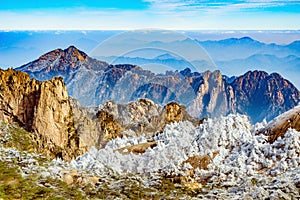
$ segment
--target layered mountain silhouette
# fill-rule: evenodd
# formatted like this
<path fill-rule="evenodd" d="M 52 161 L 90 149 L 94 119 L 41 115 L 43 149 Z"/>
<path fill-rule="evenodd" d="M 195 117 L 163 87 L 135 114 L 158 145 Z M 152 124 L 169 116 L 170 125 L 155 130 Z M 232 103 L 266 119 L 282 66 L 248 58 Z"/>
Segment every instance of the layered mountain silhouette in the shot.
<path fill-rule="evenodd" d="M 177 49 L 178 47 L 182 48 L 186 47 L 185 51 L 189 51 L 193 52 L 193 50 L 188 49 L 188 43 L 199 44 L 208 54 L 214 62 L 214 63 L 221 72 L 225 74 L 238 75 L 245 73 L 245 69 L 250 70 L 256 70 L 258 69 L 269 72 L 278 72 L 291 80 L 299 88 L 300 82 L 297 78 L 299 76 L 297 69 L 300 63 L 300 56 L 299 45 L 299 41 L 295 41 L 289 44 L 284 45 L 274 44 L 276 43 L 267 44 L 253 39 L 249 37 L 243 37 L 241 38 L 230 38 L 222 40 L 208 40 L 204 41 L 192 40 L 187 40 L 168 42 L 161 42 L 157 44 L 159 48 L 168 47 Z M 157 72 L 165 71 L 169 68 L 180 71 L 186 68 L 190 68 L 193 69 L 193 66 L 207 66 L 207 63 L 195 54 L 193 59 L 190 59 L 188 62 L 182 58 L 172 55 L 163 53 L 163 54 L 149 58 L 150 57 L 137 56 L 120 56 L 116 55 L 106 56 L 96 56 L 95 58 L 114 64 L 130 63 L 131 64 L 141 66 L 148 69 L 146 66 L 151 65 L 160 65 L 165 67 L 160 70 L 154 71 Z M 150 46 L 153 43 L 149 43 Z"/>
<path fill-rule="evenodd" d="M 299 45 L 299 41 L 294 41 L 293 43 L 286 45 L 279 45 L 274 43 L 268 44 L 263 43 L 253 39 L 249 37 L 244 37 L 240 38 L 230 38 L 222 40 L 217 40 L 199 41 L 197 42 L 207 50 L 214 60 L 221 61 L 246 58 L 250 56 L 258 54 L 262 54 L 273 55 L 279 57 L 285 57 L 291 55 L 300 56 L 300 52 L 298 47 Z M 226 52 L 226 54 L 223 53 Z"/>
<path fill-rule="evenodd" d="M 171 101 L 175 101 L 185 105 L 189 114 L 195 117 L 215 117 L 232 113 L 238 113 L 247 114 L 253 122 L 261 121 L 265 118 L 269 120 L 284 112 L 298 104 L 299 100 L 299 91 L 294 85 L 277 73 L 270 74 L 260 71 L 250 71 L 240 77 L 230 78 L 223 75 L 219 71 L 193 72 L 189 69 L 178 71 L 169 71 L 164 74 L 156 74 L 152 72 L 135 65 L 126 64 L 110 65 L 106 63 L 89 57 L 88 55 L 72 46 L 64 50 L 57 49 L 43 55 L 38 59 L 20 67 L 16 70 L 27 72 L 30 76 L 39 80 L 48 80 L 55 76 L 59 76 L 63 77 L 70 95 L 78 100 L 83 106 L 97 106 L 108 101 L 114 101 L 120 103 L 126 103 L 141 98 L 148 98 L 160 105 L 164 105 Z"/>

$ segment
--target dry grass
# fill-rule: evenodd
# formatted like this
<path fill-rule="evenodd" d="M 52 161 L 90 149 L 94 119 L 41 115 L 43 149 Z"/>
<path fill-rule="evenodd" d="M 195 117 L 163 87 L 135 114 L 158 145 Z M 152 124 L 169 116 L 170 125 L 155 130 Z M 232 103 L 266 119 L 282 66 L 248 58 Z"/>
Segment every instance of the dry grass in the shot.
<path fill-rule="evenodd" d="M 152 148 L 156 146 L 157 146 L 157 142 L 155 141 L 151 142 L 143 143 L 139 144 L 130 146 L 128 146 L 115 150 L 124 155 L 132 153 L 135 154 L 141 154 L 145 152 L 148 148 Z"/>
<path fill-rule="evenodd" d="M 184 165 L 186 163 L 192 164 L 191 165 L 193 168 L 194 169 L 198 168 L 201 169 L 207 170 L 207 166 L 210 164 L 211 160 L 211 158 L 207 155 L 202 156 L 196 155 L 191 157 L 190 157 L 185 161 L 181 164 Z M 215 152 L 213 154 L 213 158 L 219 153 Z"/>

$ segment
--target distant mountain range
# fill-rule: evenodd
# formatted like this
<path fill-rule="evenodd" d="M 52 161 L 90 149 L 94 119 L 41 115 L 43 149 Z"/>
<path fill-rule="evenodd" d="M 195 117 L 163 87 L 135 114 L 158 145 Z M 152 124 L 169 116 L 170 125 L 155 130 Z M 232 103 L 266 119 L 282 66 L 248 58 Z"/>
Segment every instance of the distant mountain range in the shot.
<path fill-rule="evenodd" d="M 294 55 L 290 55 L 285 57 L 278 57 L 274 55 L 266 54 L 256 54 L 248 57 L 223 61 L 215 61 L 216 69 L 218 69 L 223 73 L 227 75 L 237 75 L 245 73 L 245 69 L 250 70 L 256 70 L 256 69 L 268 71 L 270 72 L 279 71 L 286 76 L 292 77 L 293 83 L 300 86 L 300 83 L 294 75 L 298 73 L 298 68 L 300 65 L 300 57 Z M 97 57 L 97 59 L 109 62 L 110 60 L 114 64 L 130 63 L 135 65 L 139 65 L 145 69 L 151 69 L 158 73 L 163 73 L 169 70 L 182 70 L 186 68 L 193 68 L 194 65 L 198 65 L 200 66 L 206 64 L 204 60 L 198 60 L 190 62 L 171 56 L 173 55 L 164 54 L 151 59 L 136 57 L 125 57 L 121 56 L 119 57 L 115 56 L 107 57 Z M 152 66 L 157 65 L 161 67 L 157 70 Z"/>
<path fill-rule="evenodd" d="M 188 55 L 192 54 L 195 44 L 199 44 L 210 57 L 215 64 L 215 67 L 204 67 L 210 64 L 197 53 L 190 58 L 186 59 L 184 54 L 183 58 L 173 55 L 165 57 L 166 53 L 157 54 L 151 57 L 143 55 L 136 56 L 117 54 L 112 53 L 116 51 L 110 51 L 109 55 L 98 55 L 94 53 L 98 46 L 108 39 L 123 32 L 121 31 L 11 31 L 7 32 L 0 32 L 0 68 L 16 67 L 35 59 L 40 55 L 53 49 L 74 45 L 88 53 L 91 56 L 100 60 L 106 61 L 110 64 L 129 64 L 138 65 L 145 69 L 151 69 L 156 73 L 161 73 L 167 70 L 182 70 L 188 67 L 195 71 L 215 70 L 218 69 L 224 74 L 228 76 L 235 76 L 246 73 L 247 71 L 257 69 L 269 72 L 267 73 L 277 72 L 287 78 L 298 87 L 300 87 L 299 72 L 300 42 L 295 35 L 299 32 L 292 31 L 279 33 L 278 32 L 266 31 L 262 32 L 258 31 L 242 32 L 236 31 L 230 33 L 226 32 L 203 32 L 199 31 L 185 32 L 192 38 L 180 40 L 179 39 L 172 42 L 150 41 L 149 44 L 158 48 L 163 47 L 168 49 L 168 47 L 178 49 L 182 52 L 189 52 Z M 135 40 L 119 42 L 113 49 L 120 48 L 121 43 L 138 46 L 146 41 Z M 262 41 L 278 41 L 273 38 L 278 38 L 280 44 L 259 42 Z M 291 39 L 285 39 L 286 42 L 293 41 L 282 45 L 282 40 L 283 36 Z M 199 66 L 200 70 L 192 69 L 191 65 Z M 266 38 L 259 41 L 251 38 Z M 193 43 L 193 48 L 189 48 L 191 43 Z M 269 37 L 273 39 L 265 39 Z"/>
<path fill-rule="evenodd" d="M 226 61 L 236 59 L 242 59 L 258 54 L 262 54 L 273 55 L 279 57 L 285 57 L 291 55 L 300 56 L 300 48 L 299 50 L 300 41 L 294 41 L 293 43 L 286 45 L 279 45 L 274 43 L 270 44 L 266 44 L 255 40 L 249 37 L 244 37 L 240 38 L 231 38 L 223 40 L 213 41 L 197 41 L 200 45 L 204 47 L 209 53 L 212 58 L 217 61 Z"/>
<path fill-rule="evenodd" d="M 300 82 L 298 78 L 299 74 L 300 58 L 300 41 L 295 41 L 292 43 L 287 45 L 267 44 L 259 42 L 248 37 L 244 37 L 242 38 L 232 38 L 223 40 L 215 41 L 198 41 L 206 50 L 213 59 L 216 64 L 217 68 L 221 70 L 223 74 L 234 75 L 238 75 L 245 72 L 245 70 L 253 70 L 258 69 L 270 72 L 278 72 L 291 80 L 295 85 L 300 86 Z"/>
<path fill-rule="evenodd" d="M 79 100 L 80 103 L 85 106 L 97 106 L 111 100 L 120 103 L 126 103 L 141 98 L 148 98 L 159 104 L 164 105 L 171 101 L 175 101 L 185 105 L 189 114 L 195 117 L 214 117 L 231 113 L 240 113 L 247 114 L 253 122 L 261 121 L 265 118 L 269 120 L 291 108 L 298 104 L 300 98 L 299 93 L 296 87 L 277 73 L 269 74 L 262 71 L 258 71 L 248 72 L 242 76 L 230 78 L 221 74 L 220 71 L 192 72 L 189 68 L 179 71 L 169 71 L 164 74 L 156 74 L 150 71 L 145 70 L 138 66 L 129 64 L 113 65 L 91 58 L 86 54 L 73 46 L 71 46 L 65 50 L 57 49 L 43 55 L 38 59 L 16 69 L 28 73 L 32 77 L 41 80 L 46 80 L 56 76 L 62 76 L 67 86 L 68 91 L 71 96 Z"/>
<path fill-rule="evenodd" d="M 192 40 L 188 39 L 179 41 L 167 42 L 150 42 L 148 46 L 152 47 L 169 49 L 181 47 L 180 52 L 189 51 L 191 57 L 188 59 L 183 59 L 186 57 L 179 57 L 175 55 L 164 53 L 154 56 L 150 58 L 148 57 L 124 55 L 98 56 L 95 53 L 95 58 L 105 61 L 111 64 L 130 64 L 142 66 L 145 69 L 151 69 L 151 64 L 153 72 L 160 73 L 170 70 L 182 70 L 186 68 L 190 68 L 194 71 L 198 69 L 209 70 L 219 70 L 224 74 L 231 76 L 236 76 L 244 73 L 250 70 L 262 70 L 270 73 L 274 72 L 278 72 L 291 80 L 295 85 L 300 86 L 300 81 L 297 77 L 299 76 L 300 56 L 300 41 L 295 41 L 287 45 L 279 45 L 274 43 L 270 44 L 266 44 L 255 40 L 249 37 L 245 37 L 241 38 L 231 38 L 223 40 L 207 41 Z M 195 43 L 200 44 L 199 48 L 203 48 L 203 52 L 199 51 L 195 46 Z M 148 45 L 140 42 L 142 47 Z M 211 61 L 215 64 L 211 65 L 210 61 Z M 206 54 L 207 51 L 207 56 L 199 54 Z M 160 66 L 155 68 L 155 65 Z M 187 48 L 192 47 L 191 50 Z"/>
<path fill-rule="evenodd" d="M 119 33 L 121 31 L 57 31 L 2 31 L 0 31 L 0 66 L 3 68 L 13 67 L 17 67 L 30 61 L 35 59 L 44 53 L 56 48 L 63 48 L 67 46 L 74 45 L 83 50 L 89 52 L 94 48 L 102 41 L 115 34 Z"/>

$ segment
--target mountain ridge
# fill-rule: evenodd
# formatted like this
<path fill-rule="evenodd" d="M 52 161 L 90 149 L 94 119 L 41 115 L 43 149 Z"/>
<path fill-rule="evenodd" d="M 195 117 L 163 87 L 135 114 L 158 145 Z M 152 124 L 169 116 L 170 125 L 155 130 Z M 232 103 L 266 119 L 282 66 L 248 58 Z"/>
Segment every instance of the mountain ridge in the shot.
<path fill-rule="evenodd" d="M 211 117 L 233 113 L 237 113 L 248 114 L 253 122 L 262 121 L 265 115 L 268 120 L 293 107 L 299 102 L 299 92 L 295 86 L 281 77 L 282 76 L 269 75 L 265 72 L 259 73 L 255 71 L 249 74 L 260 74 L 261 79 L 256 80 L 254 75 L 249 81 L 248 72 L 240 76 L 228 83 L 226 78 L 219 71 L 198 73 L 188 70 L 169 72 L 165 74 L 155 74 L 138 66 L 129 64 L 109 65 L 104 62 L 96 60 L 92 58 L 82 56 L 84 59 L 73 54 L 73 52 L 81 52 L 75 50 L 73 46 L 62 51 L 67 53 L 67 55 L 61 56 L 51 55 L 54 53 L 45 54 L 39 59 L 28 64 L 24 65 L 16 69 L 29 73 L 31 77 L 38 78 L 52 77 L 59 75 L 63 77 L 66 83 L 70 95 L 77 99 L 84 106 L 92 105 L 96 106 L 111 100 L 121 103 L 126 103 L 141 98 L 148 98 L 152 100 L 157 104 L 164 105 L 172 101 L 176 101 L 183 104 L 187 107 L 187 111 L 194 117 Z M 246 105 L 255 108 L 255 103 L 261 103 L 257 98 L 261 96 L 265 100 L 266 107 L 260 106 L 262 110 L 253 109 L 260 113 L 251 112 Z M 237 80 L 245 80 L 249 83 L 250 81 L 258 82 L 259 87 L 247 84 L 248 89 L 240 88 Z M 44 69 L 50 66 L 53 71 L 30 71 L 31 68 L 40 66 Z M 240 95 L 248 91 L 255 90 L 258 94 L 255 98 L 250 95 Z M 61 60 L 58 62 L 47 63 L 48 60 L 54 61 L 58 56 Z M 281 84 L 280 90 L 272 91 L 270 90 Z M 284 107 L 276 111 L 276 106 Z M 285 98 L 289 103 L 285 106 Z M 293 95 L 292 99 L 287 95 Z M 276 81 L 268 81 L 268 79 L 274 80 Z"/>

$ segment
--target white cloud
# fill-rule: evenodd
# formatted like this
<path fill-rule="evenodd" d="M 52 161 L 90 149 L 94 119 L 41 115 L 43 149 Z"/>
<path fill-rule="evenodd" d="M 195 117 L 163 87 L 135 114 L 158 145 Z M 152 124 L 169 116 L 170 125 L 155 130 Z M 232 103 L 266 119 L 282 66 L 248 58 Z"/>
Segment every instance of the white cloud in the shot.
<path fill-rule="evenodd" d="M 17 12 L 0 11 L 0 30 L 81 30 L 127 30 L 145 28 L 154 28 L 182 30 L 207 30 L 211 29 L 216 30 L 274 30 L 285 30 L 290 29 L 294 30 L 300 28 L 300 13 L 277 14 L 271 13 L 255 12 L 257 7 L 278 6 L 281 1 L 269 0 L 257 0 L 237 1 L 240 3 L 230 3 L 217 1 L 197 0 L 188 0 L 184 1 L 176 0 L 144 0 L 151 3 L 149 10 L 135 10 L 133 11 L 113 9 L 86 9 L 80 8 L 66 11 L 64 10 L 49 11 Z M 246 12 L 245 9 L 251 10 L 253 12 Z M 296 1 L 286 1 L 285 3 L 290 2 Z"/>
<path fill-rule="evenodd" d="M 151 4 L 150 8 L 155 11 L 203 11 L 205 12 L 218 9 L 219 10 L 232 10 L 233 8 L 240 9 L 258 8 L 258 9 L 262 8 L 275 7 L 284 6 L 292 3 L 300 5 L 300 1 L 296 0 L 285 0 L 287 1 L 279 0 L 248 0 L 224 1 L 220 1 L 214 0 L 216 1 L 202 0 L 143 0 Z"/>

